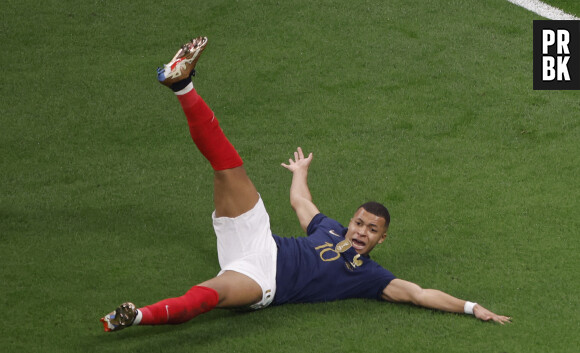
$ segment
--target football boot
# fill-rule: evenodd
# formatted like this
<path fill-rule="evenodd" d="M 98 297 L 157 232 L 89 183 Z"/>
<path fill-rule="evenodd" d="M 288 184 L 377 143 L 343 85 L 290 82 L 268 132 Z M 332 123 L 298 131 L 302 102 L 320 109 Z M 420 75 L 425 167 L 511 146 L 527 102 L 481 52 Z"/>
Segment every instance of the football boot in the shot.
<path fill-rule="evenodd" d="M 137 310 L 134 304 L 129 302 L 127 302 L 122 304 L 118 307 L 112 312 L 106 315 L 99 320 L 103 323 L 105 332 L 117 331 L 125 328 L 132 325 L 137 315 Z"/>
<path fill-rule="evenodd" d="M 158 78 L 159 82 L 168 87 L 191 76 L 195 76 L 195 67 L 200 56 L 206 46 L 208 41 L 207 37 L 197 37 L 182 46 L 177 52 L 170 62 L 157 70 Z"/>

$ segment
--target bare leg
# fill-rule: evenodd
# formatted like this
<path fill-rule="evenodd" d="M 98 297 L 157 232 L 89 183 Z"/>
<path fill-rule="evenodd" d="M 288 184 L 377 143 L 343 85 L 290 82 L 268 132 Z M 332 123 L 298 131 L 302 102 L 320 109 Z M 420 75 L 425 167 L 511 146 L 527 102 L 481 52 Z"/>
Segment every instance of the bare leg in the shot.
<path fill-rule="evenodd" d="M 225 271 L 222 275 L 218 276 L 198 285 L 214 289 L 219 295 L 218 308 L 227 308 L 246 307 L 259 302 L 262 298 L 262 289 L 254 280 L 244 275 L 234 271 Z"/>
<path fill-rule="evenodd" d="M 257 191 L 247 174 L 243 166 L 214 172 L 214 201 L 216 212 L 216 217 L 229 217 L 233 218 L 247 212 L 253 208 L 259 200 L 259 196 Z"/>

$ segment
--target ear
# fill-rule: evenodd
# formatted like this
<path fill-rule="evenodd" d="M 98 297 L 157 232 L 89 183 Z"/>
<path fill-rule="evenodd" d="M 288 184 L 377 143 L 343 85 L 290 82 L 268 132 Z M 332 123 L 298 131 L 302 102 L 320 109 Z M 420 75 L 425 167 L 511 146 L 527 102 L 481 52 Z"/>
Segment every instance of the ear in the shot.
<path fill-rule="evenodd" d="M 378 242 L 379 244 L 383 243 L 386 239 L 387 235 L 387 232 L 385 231 L 380 238 Z"/>

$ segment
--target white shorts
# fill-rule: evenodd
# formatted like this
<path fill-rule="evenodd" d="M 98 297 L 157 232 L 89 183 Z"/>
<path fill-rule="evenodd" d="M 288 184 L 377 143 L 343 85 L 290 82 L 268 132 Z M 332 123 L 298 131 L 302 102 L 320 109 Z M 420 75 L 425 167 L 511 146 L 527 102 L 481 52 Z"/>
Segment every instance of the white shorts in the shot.
<path fill-rule="evenodd" d="M 277 246 L 272 236 L 268 214 L 260 197 L 253 209 L 235 218 L 223 217 L 215 218 L 215 210 L 212 215 L 214 229 L 217 237 L 217 243 L 218 257 L 221 270 L 218 275 L 226 271 L 233 271 L 241 273 L 249 277 L 258 283 L 262 289 L 262 300 L 250 307 L 254 309 L 260 309 L 270 305 L 274 298 L 276 287 Z"/>

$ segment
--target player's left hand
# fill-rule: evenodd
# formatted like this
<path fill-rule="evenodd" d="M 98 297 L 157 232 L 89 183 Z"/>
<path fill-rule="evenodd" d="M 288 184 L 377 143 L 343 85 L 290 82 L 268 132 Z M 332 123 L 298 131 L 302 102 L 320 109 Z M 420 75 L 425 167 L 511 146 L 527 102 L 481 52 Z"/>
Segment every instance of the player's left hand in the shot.
<path fill-rule="evenodd" d="M 479 319 L 483 321 L 489 321 L 491 320 L 499 323 L 503 325 L 506 323 L 511 323 L 511 317 L 506 316 L 498 315 L 492 312 L 478 304 L 473 308 L 473 310 L 474 316 Z"/>
<path fill-rule="evenodd" d="M 311 152 L 306 158 L 302 150 L 299 146 L 294 153 L 294 159 L 289 159 L 289 164 L 282 163 L 281 165 L 285 168 L 293 172 L 295 172 L 299 170 L 303 170 L 307 171 L 313 158 L 313 154 Z"/>

